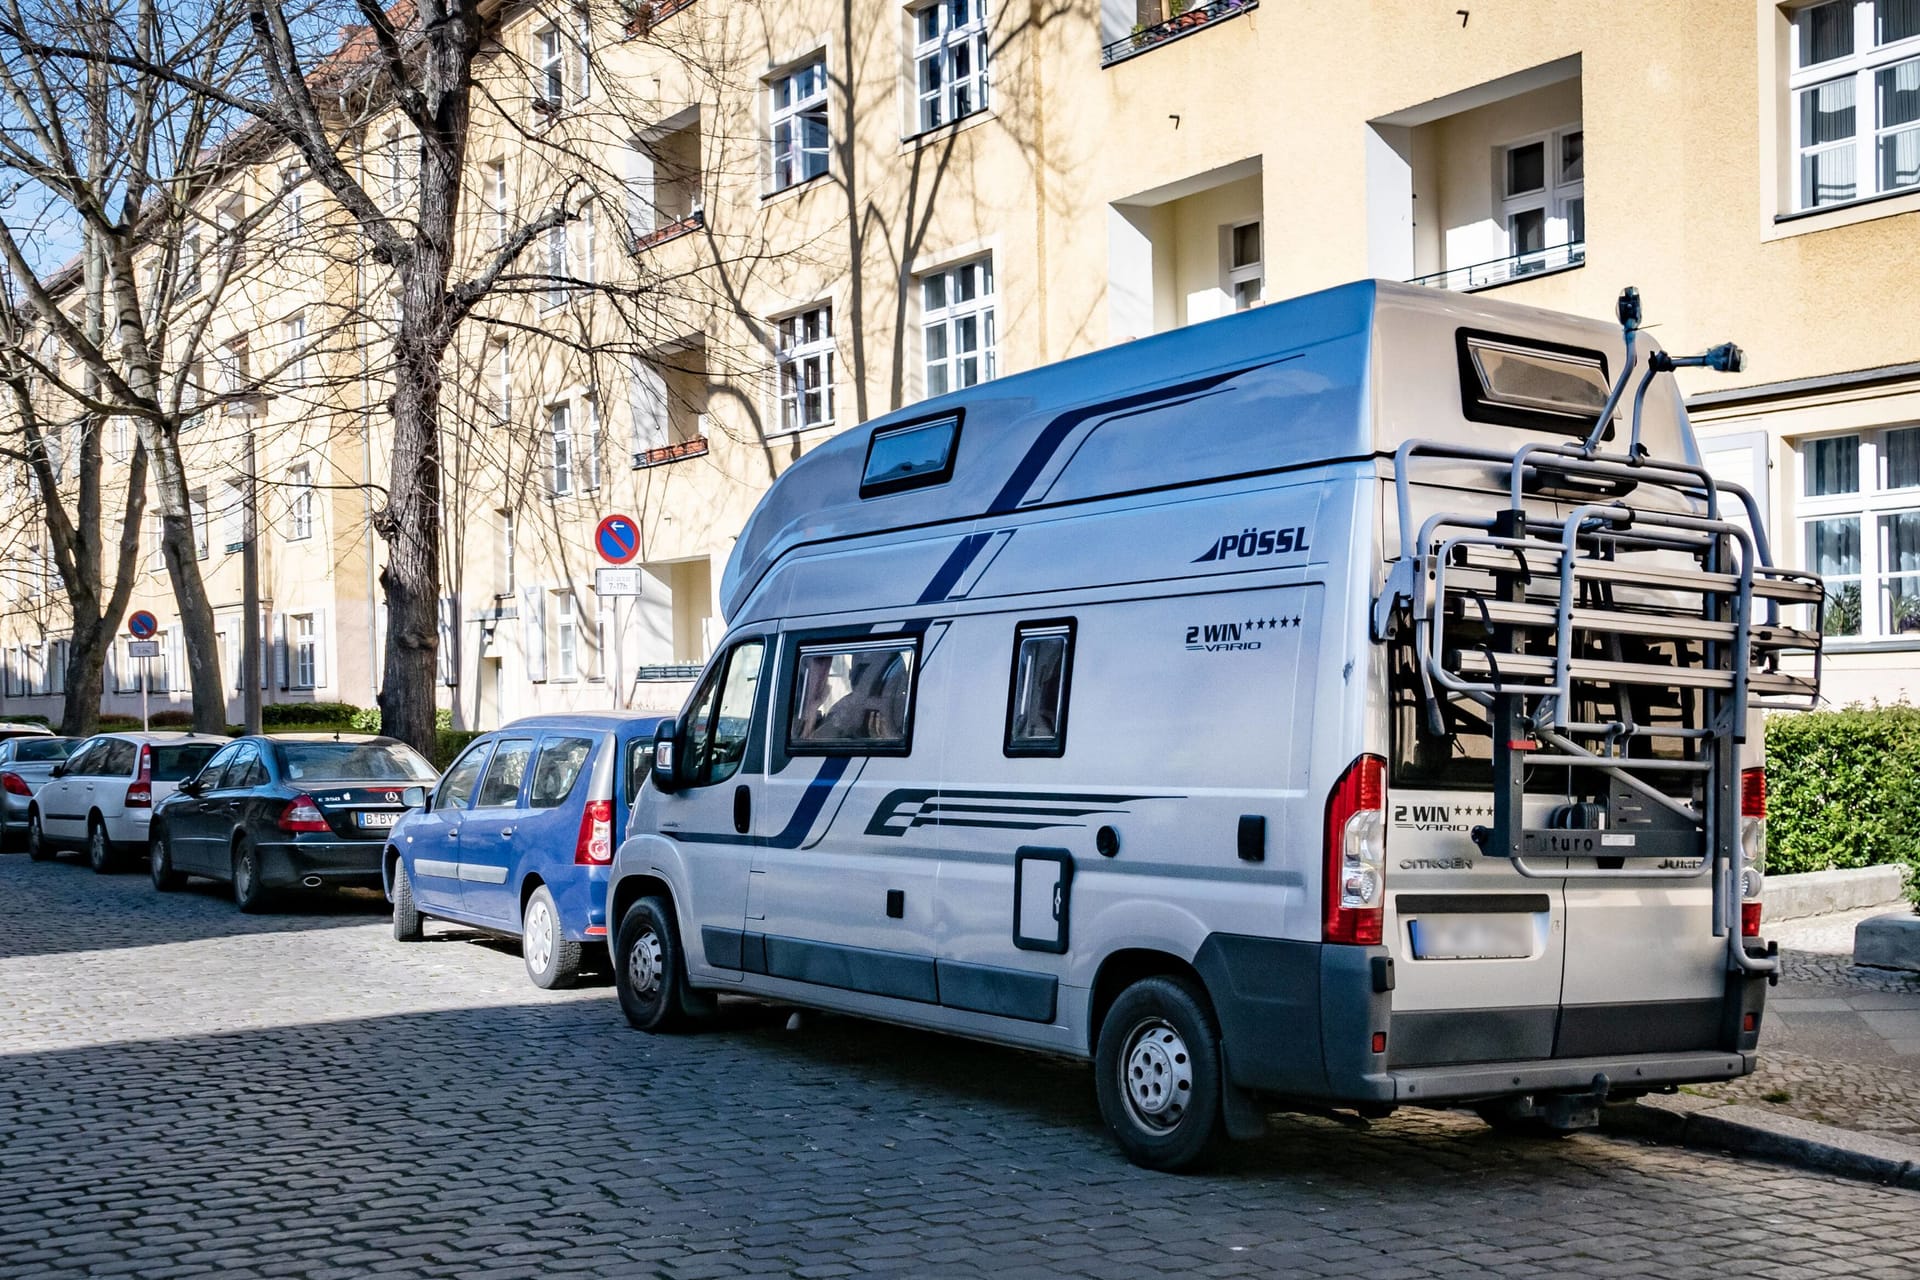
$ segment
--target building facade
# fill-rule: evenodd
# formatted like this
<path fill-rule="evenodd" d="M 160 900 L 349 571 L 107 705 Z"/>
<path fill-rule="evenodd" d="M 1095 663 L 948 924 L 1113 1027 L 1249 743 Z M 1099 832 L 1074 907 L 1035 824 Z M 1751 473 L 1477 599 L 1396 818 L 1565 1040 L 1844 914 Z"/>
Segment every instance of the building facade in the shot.
<path fill-rule="evenodd" d="M 461 408 L 447 435 L 441 699 L 461 725 L 484 727 L 540 709 L 676 706 L 722 628 L 715 591 L 734 536 L 767 483 L 804 450 L 870 416 L 990 377 L 1369 275 L 1604 317 L 1631 283 L 1669 351 L 1737 340 L 1749 360 L 1739 375 L 1682 374 L 1709 467 L 1754 489 L 1778 560 L 1829 575 L 1827 694 L 1835 703 L 1920 695 L 1920 319 L 1909 285 L 1920 276 L 1920 0 L 1570 4 L 1517 0 L 1462 11 L 1418 2 L 856 0 L 851 4 L 652 0 L 613 10 L 535 4 L 505 11 L 465 200 L 472 262 L 527 208 L 577 179 L 593 192 L 581 215 L 531 248 L 541 278 L 489 300 L 448 361 Z M 379 347 L 386 281 L 337 247 L 304 273 L 309 302 L 274 284 L 232 308 L 256 351 L 326 329 L 318 393 L 281 368 L 278 395 L 223 411 L 202 452 L 210 587 L 238 645 L 238 572 L 229 566 L 235 432 L 253 432 L 260 449 L 270 700 L 373 701 L 384 635 L 372 519 L 385 462 Z M 46 711 L 59 602 L 20 587 L 0 603 L 7 675 L 2 713 Z M 639 596 L 598 594 L 592 529 L 615 512 L 640 526 Z M 404 139 L 375 119 L 363 145 L 367 172 L 405 194 Z M 169 616 L 164 574 L 142 582 L 135 604 Z M 109 674 L 109 710 L 138 705 L 124 672 Z M 276 191 L 277 159 L 249 170 L 260 193 Z"/>

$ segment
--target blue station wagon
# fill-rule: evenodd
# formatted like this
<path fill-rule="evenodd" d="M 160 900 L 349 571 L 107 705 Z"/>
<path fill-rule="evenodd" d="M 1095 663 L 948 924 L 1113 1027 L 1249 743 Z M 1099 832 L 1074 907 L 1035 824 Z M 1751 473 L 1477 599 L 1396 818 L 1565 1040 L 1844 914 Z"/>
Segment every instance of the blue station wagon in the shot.
<path fill-rule="evenodd" d="M 424 808 L 409 813 L 394 830 L 383 858 L 383 881 L 393 909 L 393 937 L 404 942 L 419 940 L 427 919 L 442 919 L 521 939 L 526 968 L 534 984 L 545 989 L 568 985 L 578 976 L 585 944 L 604 942 L 607 931 L 605 888 L 613 852 L 624 837 L 634 797 L 649 773 L 659 713 L 572 713 L 523 719 L 477 738 L 448 768 Z"/>

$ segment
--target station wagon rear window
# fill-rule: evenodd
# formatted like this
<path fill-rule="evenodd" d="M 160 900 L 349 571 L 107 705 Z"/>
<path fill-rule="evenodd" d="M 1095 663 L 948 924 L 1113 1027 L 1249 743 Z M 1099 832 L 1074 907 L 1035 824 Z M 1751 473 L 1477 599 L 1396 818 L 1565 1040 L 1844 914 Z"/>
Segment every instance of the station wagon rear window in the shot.
<path fill-rule="evenodd" d="M 1590 432 L 1611 391 L 1604 352 L 1596 350 L 1464 329 L 1457 336 L 1463 412 L 1468 420 L 1540 430 L 1582 437 Z"/>
<path fill-rule="evenodd" d="M 951 477 L 961 415 L 956 413 L 933 419 L 878 428 L 871 437 L 860 490 L 862 498 L 943 483 Z"/>
<path fill-rule="evenodd" d="M 179 782 L 198 772 L 219 748 L 216 744 L 184 744 L 186 745 L 154 746 L 151 751 L 152 779 L 161 782 Z"/>
<path fill-rule="evenodd" d="M 917 638 L 907 637 L 801 645 L 798 652 L 787 743 L 790 754 L 906 754 L 910 749 L 913 683 L 917 666 Z"/>

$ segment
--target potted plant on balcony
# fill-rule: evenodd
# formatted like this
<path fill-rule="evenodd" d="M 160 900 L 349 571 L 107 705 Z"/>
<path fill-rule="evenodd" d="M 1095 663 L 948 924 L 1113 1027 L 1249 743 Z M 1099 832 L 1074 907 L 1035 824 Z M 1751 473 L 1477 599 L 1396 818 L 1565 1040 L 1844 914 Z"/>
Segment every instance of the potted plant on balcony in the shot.
<path fill-rule="evenodd" d="M 1146 24 L 1137 22 L 1133 26 L 1131 30 L 1131 41 L 1133 48 L 1138 49 L 1146 45 L 1148 38 L 1147 34 L 1148 30 Z"/>

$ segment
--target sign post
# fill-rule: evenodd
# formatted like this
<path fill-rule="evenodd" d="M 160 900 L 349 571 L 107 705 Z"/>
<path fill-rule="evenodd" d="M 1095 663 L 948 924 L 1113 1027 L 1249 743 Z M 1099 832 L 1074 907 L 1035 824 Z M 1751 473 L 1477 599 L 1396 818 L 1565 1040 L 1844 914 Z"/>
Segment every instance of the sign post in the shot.
<path fill-rule="evenodd" d="M 140 610 L 129 616 L 127 623 L 128 632 L 134 639 L 128 646 L 129 657 L 140 659 L 140 684 L 142 707 L 142 732 L 149 730 L 149 704 L 150 660 L 160 653 L 159 641 L 153 639 L 158 629 L 157 618 L 150 611 Z"/>
<path fill-rule="evenodd" d="M 619 599 L 624 596 L 639 597 L 642 572 L 637 568 L 621 568 L 636 559 L 640 551 L 640 534 L 637 524 L 626 515 L 612 514 L 602 519 L 597 526 L 594 539 L 596 550 L 611 568 L 602 568 L 596 571 L 596 595 L 602 601 L 608 601 L 613 620 L 612 656 L 614 708 L 624 708 L 626 696 L 623 684 L 621 618 Z"/>

